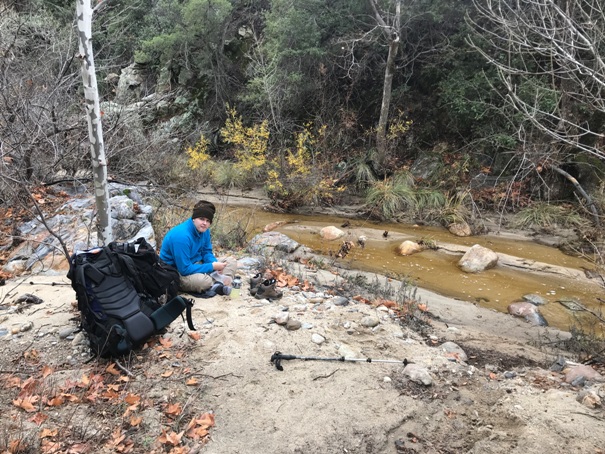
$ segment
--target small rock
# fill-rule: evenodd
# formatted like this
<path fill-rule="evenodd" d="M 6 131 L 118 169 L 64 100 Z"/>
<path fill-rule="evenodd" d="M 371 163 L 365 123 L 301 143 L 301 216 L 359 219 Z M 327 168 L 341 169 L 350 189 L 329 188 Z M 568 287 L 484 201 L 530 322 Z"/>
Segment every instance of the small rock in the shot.
<path fill-rule="evenodd" d="M 357 355 L 355 353 L 350 347 L 344 344 L 341 344 L 338 349 L 338 354 L 343 357 L 346 358 L 356 358 Z"/>
<path fill-rule="evenodd" d="M 423 247 L 416 242 L 407 240 L 401 243 L 397 248 L 397 253 L 400 255 L 405 256 L 420 252 L 423 250 Z"/>
<path fill-rule="evenodd" d="M 66 327 L 61 329 L 58 334 L 60 339 L 64 339 L 73 334 L 77 329 L 77 327 L 71 326 L 70 327 Z"/>
<path fill-rule="evenodd" d="M 592 381 L 603 381 L 603 376 L 597 372 L 591 367 L 587 365 L 578 365 L 570 368 L 565 374 L 565 382 L 572 384 L 580 377 L 584 377 L 585 380 Z"/>
<path fill-rule="evenodd" d="M 291 331 L 297 330 L 301 328 L 301 322 L 297 320 L 292 319 L 288 319 L 287 323 L 286 324 L 286 329 L 290 330 Z"/>
<path fill-rule="evenodd" d="M 584 405 L 589 408 L 595 408 L 601 406 L 601 399 L 599 395 L 595 391 L 591 390 L 583 390 L 578 393 L 576 400 Z"/>
<path fill-rule="evenodd" d="M 390 377 L 386 376 L 383 378 L 383 382 L 385 383 L 389 383 L 393 380 Z"/>
<path fill-rule="evenodd" d="M 454 356 L 457 359 L 463 362 L 466 362 L 468 358 L 464 350 L 454 342 L 448 341 L 441 344 L 440 349 L 448 355 Z"/>
<path fill-rule="evenodd" d="M 33 328 L 34 324 L 32 321 L 30 321 L 21 325 L 19 329 L 20 332 L 25 332 L 30 330 Z"/>
<path fill-rule="evenodd" d="M 302 323 L 301 328 L 306 330 L 313 329 L 314 325 L 312 323 L 304 322 L 306 323 Z"/>
<path fill-rule="evenodd" d="M 282 312 L 280 313 L 274 317 L 275 323 L 279 325 L 286 325 L 289 320 L 289 312 Z"/>
<path fill-rule="evenodd" d="M 360 322 L 361 325 L 368 328 L 372 328 L 378 325 L 380 322 L 378 318 L 371 316 L 366 316 L 365 318 L 364 316 Z"/>
<path fill-rule="evenodd" d="M 318 345 L 320 345 L 325 342 L 325 338 L 322 336 L 316 333 L 314 333 L 311 338 L 312 342 Z"/>
<path fill-rule="evenodd" d="M 328 226 L 323 228 L 322 228 L 319 233 L 322 238 L 326 240 L 334 240 L 340 238 L 345 235 L 345 232 L 339 229 L 334 226 Z"/>
<path fill-rule="evenodd" d="M 522 297 L 524 301 L 526 301 L 537 306 L 542 305 L 544 305 L 548 303 L 548 301 L 539 295 L 535 294 L 527 294 Z"/>
<path fill-rule="evenodd" d="M 83 332 L 80 332 L 75 335 L 73 340 L 71 341 L 71 345 L 74 346 L 82 345 L 86 345 L 88 344 L 88 340 Z"/>
<path fill-rule="evenodd" d="M 448 229 L 453 235 L 461 237 L 467 237 L 472 235 L 472 230 L 470 226 L 465 222 L 460 222 L 458 223 L 453 223 L 448 226 Z"/>
<path fill-rule="evenodd" d="M 403 374 L 407 377 L 412 381 L 423 385 L 428 386 L 432 385 L 433 381 L 428 371 L 424 368 L 416 364 L 408 364 L 403 370 Z"/>
<path fill-rule="evenodd" d="M 335 305 L 336 306 L 347 306 L 349 303 L 349 299 L 345 297 L 341 296 L 335 296 L 329 300 L 330 303 Z"/>

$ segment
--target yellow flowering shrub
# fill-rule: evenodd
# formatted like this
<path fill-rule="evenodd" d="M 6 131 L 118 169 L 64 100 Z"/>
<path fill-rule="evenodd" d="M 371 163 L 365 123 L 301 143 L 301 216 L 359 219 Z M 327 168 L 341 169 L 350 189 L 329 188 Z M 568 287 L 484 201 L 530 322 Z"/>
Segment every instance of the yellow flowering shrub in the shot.
<path fill-rule="evenodd" d="M 200 138 L 196 144 L 192 147 L 188 147 L 186 151 L 188 157 L 188 167 L 195 170 L 201 167 L 203 163 L 209 160 L 210 158 L 208 151 L 209 140 L 202 134 Z"/>
<path fill-rule="evenodd" d="M 266 161 L 266 153 L 270 134 L 269 133 L 268 124 L 266 120 L 261 123 L 248 127 L 244 126 L 241 118 L 234 108 L 228 108 L 227 111 L 228 116 L 224 126 L 220 131 L 224 140 L 235 147 L 236 167 L 245 172 L 250 172 L 263 166 Z"/>

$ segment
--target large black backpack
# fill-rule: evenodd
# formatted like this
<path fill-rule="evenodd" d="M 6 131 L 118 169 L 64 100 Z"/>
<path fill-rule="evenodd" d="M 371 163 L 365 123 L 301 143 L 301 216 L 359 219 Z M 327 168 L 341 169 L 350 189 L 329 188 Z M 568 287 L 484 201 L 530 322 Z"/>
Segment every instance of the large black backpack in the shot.
<path fill-rule="evenodd" d="M 143 236 L 132 242 L 112 242 L 108 244 L 108 248 L 113 251 L 117 252 L 123 269 L 128 273 L 138 291 L 147 293 L 153 297 L 164 301 L 168 301 L 177 296 L 179 289 L 180 276 L 176 268 L 161 261 L 153 246 L 147 242 Z"/>
<path fill-rule="evenodd" d="M 160 303 L 163 298 L 154 297 L 139 287 L 140 283 L 135 284 L 132 269 L 128 269 L 131 258 L 128 254 L 115 251 L 108 247 L 99 247 L 73 254 L 70 260 L 70 269 L 67 275 L 75 291 L 81 316 L 81 326 L 88 335 L 93 354 L 103 357 L 118 357 L 126 354 L 146 341 L 152 336 L 161 332 L 185 310 L 189 329 L 194 329 L 191 317 L 192 300 L 177 295 L 164 304 Z M 166 288 L 161 294 L 169 294 Z"/>

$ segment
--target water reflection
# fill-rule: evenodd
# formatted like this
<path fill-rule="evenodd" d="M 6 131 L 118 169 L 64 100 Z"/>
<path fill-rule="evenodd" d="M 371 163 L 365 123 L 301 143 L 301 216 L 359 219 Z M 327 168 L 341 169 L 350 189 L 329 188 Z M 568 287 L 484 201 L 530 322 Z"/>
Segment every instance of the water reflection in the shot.
<path fill-rule="evenodd" d="M 321 228 L 331 225 L 338 227 L 349 222 L 348 226 L 341 229 L 349 233 L 346 238 L 355 242 L 361 233 L 369 237 L 364 248 L 355 247 L 346 258 L 337 260 L 346 267 L 393 276 L 406 276 L 419 286 L 447 296 L 467 301 L 505 313 L 509 304 L 526 294 L 533 293 L 543 296 L 549 303 L 539 309 L 551 326 L 566 330 L 574 324 L 574 313 L 555 301 L 562 299 L 577 299 L 585 306 L 597 312 L 604 309 L 596 297 L 605 299 L 605 290 L 597 283 L 556 275 L 548 275 L 502 266 L 477 274 L 468 274 L 461 271 L 456 265 L 462 254 L 449 254 L 442 251 L 427 250 L 404 258 L 396 254 L 396 247 L 405 239 L 415 240 L 428 239 L 439 242 L 470 246 L 478 244 L 500 253 L 577 270 L 594 269 L 594 265 L 587 260 L 563 254 L 559 249 L 500 235 L 489 235 L 463 238 L 455 236 L 441 228 L 352 220 L 331 216 L 309 216 L 271 213 L 238 208 L 232 212 L 233 217 L 250 219 L 248 230 L 251 235 L 260 232 L 265 225 L 277 221 L 293 222 L 274 229 L 326 256 L 336 253 L 343 240 L 329 242 L 321 239 L 318 233 Z M 382 232 L 389 231 L 388 237 L 383 239 Z"/>

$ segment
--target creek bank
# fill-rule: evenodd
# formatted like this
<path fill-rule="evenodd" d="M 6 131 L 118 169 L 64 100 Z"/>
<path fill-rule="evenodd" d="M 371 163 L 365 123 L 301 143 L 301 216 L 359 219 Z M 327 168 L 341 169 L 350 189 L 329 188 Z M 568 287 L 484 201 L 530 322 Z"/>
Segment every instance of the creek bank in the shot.
<path fill-rule="evenodd" d="M 152 343 L 127 361 L 131 375 L 112 385 L 112 393 L 125 399 L 144 396 L 145 408 L 130 407 L 132 416 L 143 417 L 143 424 L 127 432 L 134 454 L 161 450 L 157 440 L 174 429 L 172 419 L 164 414 L 166 408 L 188 408 L 178 419 L 185 425 L 190 416 L 211 411 L 215 422 L 203 447 L 185 435 L 176 446 L 187 451 L 217 454 L 270 452 L 278 454 L 295 452 L 354 453 L 428 452 L 541 454 L 547 449 L 557 453 L 560 446 L 580 452 L 597 452 L 605 443 L 602 427 L 605 387 L 597 371 L 532 346 L 537 336 L 547 343 L 565 334 L 546 328 L 530 332 L 524 321 L 418 289 L 418 298 L 428 304 L 429 311 L 415 314 L 426 322 L 420 332 L 403 323 L 395 309 L 378 300 L 368 304 L 338 293 L 347 282 L 335 271 L 311 269 L 299 261 L 290 262 L 292 276 L 300 276 L 299 282 L 283 288 L 283 297 L 273 302 L 251 296 L 247 277 L 239 297 L 218 296 L 195 301 L 193 316 L 200 340 L 184 335 L 187 324 L 175 320 L 159 343 Z M 15 333 L 0 338 L 0 356 L 24 378 L 37 368 L 46 373 L 44 380 L 60 388 L 69 377 L 85 377 L 106 369 L 87 362 L 89 355 L 86 339 L 74 330 L 74 295 L 65 278 L 32 275 L 31 282 L 10 281 L 5 290 L 11 302 L 2 323 Z M 59 421 L 72 419 L 75 405 L 68 402 L 40 410 L 53 416 L 40 425 L 29 422 L 30 414 L 14 406 L 18 389 L 2 393 L 2 402 L 23 435 L 52 429 Z M 107 435 L 125 423 L 119 418 L 105 419 L 102 400 L 78 402 L 78 412 L 85 411 L 87 424 L 104 425 Z M 293 360 L 283 362 L 281 372 L 269 360 L 276 351 L 291 355 L 328 358 L 406 360 L 412 364 Z M 241 274 L 248 277 L 256 273 L 263 258 L 248 254 L 241 259 Z M 99 432 L 87 436 L 98 448 L 110 441 Z M 22 291 L 39 297 L 39 305 L 18 296 Z M 377 285 L 398 285 L 385 279 Z"/>
<path fill-rule="evenodd" d="M 605 388 L 599 377 L 561 357 L 568 354 L 553 347 L 570 334 L 545 327 L 531 328 L 523 320 L 418 288 L 414 295 L 428 310 L 414 315 L 424 322 L 414 329 L 390 306 L 373 298 L 368 304 L 342 294 L 348 279 L 338 269 L 315 269 L 304 264 L 309 252 L 288 242 L 285 248 L 269 255 L 282 256 L 291 276 L 301 281 L 283 288 L 283 297 L 273 302 L 250 296 L 247 278 L 239 296 L 196 299 L 193 314 L 198 336 L 186 335 L 186 323 L 174 322 L 162 337 L 128 359 L 129 376 L 119 373 L 110 391 L 123 400 L 139 396 L 144 404 L 131 406 L 132 416 L 143 418 L 140 426 L 133 426 L 126 417 L 105 418 L 105 414 L 122 415 L 123 411 L 98 398 L 48 407 L 41 404 L 40 411 L 49 418 L 40 425 L 31 422 L 31 414 L 14 405 L 21 388 L 5 388 L 0 395 L 12 425 L 6 433 L 22 434 L 25 439 L 39 440 L 40 430 L 69 426 L 68 421 L 85 420 L 87 427 L 105 427 L 80 441 L 101 452 L 114 440 L 108 434 L 130 427 L 124 434 L 134 453 L 162 452 L 162 434 L 178 433 L 191 417 L 210 411 L 215 422 L 204 445 L 184 435 L 173 443 L 184 452 L 229 453 L 357 453 L 424 452 L 541 454 L 546 451 L 598 452 L 605 443 L 602 427 Z M 108 364 L 87 363 L 89 353 L 85 336 L 74 331 L 77 315 L 73 290 L 63 276 L 25 274 L 1 287 L 3 295 L 0 323 L 7 333 L 0 338 L 0 356 L 12 371 L 7 377 L 25 379 L 35 373 L 43 385 L 58 390 L 92 374 L 109 381 Z M 387 359 L 413 362 L 407 365 L 289 360 L 279 372 L 269 360 L 276 351 L 303 356 Z M 264 257 L 252 249 L 240 258 L 242 276 L 255 275 Z M 352 271 L 377 288 L 401 284 L 376 274 Z M 187 409 L 176 418 L 167 409 Z M 274 248 L 261 240 L 250 243 Z M 274 238 L 277 232 L 269 232 L 261 237 Z M 547 352 L 534 346 L 549 345 Z M 555 363 L 562 368 L 550 370 Z"/>

